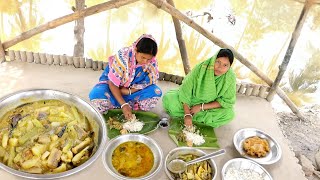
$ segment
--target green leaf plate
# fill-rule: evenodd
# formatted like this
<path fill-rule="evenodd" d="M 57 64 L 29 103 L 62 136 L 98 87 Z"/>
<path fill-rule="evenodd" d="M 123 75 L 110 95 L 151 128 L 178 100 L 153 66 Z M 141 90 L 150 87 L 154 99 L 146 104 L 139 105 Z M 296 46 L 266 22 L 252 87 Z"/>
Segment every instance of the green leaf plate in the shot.
<path fill-rule="evenodd" d="M 196 147 L 200 149 L 219 149 L 219 145 L 213 128 L 209 126 L 203 124 L 197 123 L 193 123 L 199 130 L 201 135 L 202 133 L 203 137 L 204 135 L 205 143 L 199 146 L 193 145 L 193 147 Z M 178 146 L 186 146 L 188 145 L 184 142 L 178 141 L 177 138 L 178 134 L 182 131 L 184 124 L 184 120 L 181 118 L 172 118 L 170 122 L 169 135 L 172 139 L 177 145 Z"/>
<path fill-rule="evenodd" d="M 132 113 L 136 115 L 136 118 L 145 123 L 141 131 L 134 133 L 146 134 L 151 132 L 157 129 L 158 128 L 158 124 L 160 120 L 159 116 L 156 114 L 151 112 L 139 111 L 132 111 Z M 115 110 L 108 110 L 108 112 L 107 113 L 103 115 L 105 119 L 106 123 L 110 116 L 111 117 L 119 117 L 123 116 L 122 110 L 118 109 L 113 109 Z M 107 136 L 111 139 L 121 134 L 119 130 L 115 129 L 109 129 L 111 128 L 107 125 L 106 124 L 107 128 L 108 132 L 107 131 Z"/>

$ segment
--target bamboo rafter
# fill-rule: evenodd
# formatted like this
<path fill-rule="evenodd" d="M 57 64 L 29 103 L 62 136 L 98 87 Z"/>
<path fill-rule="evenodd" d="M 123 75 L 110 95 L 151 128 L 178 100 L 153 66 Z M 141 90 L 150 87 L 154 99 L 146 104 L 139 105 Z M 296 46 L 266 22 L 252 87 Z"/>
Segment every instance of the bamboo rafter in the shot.
<path fill-rule="evenodd" d="M 6 61 L 5 56 L 5 52 L 3 46 L 1 42 L 1 39 L 0 42 L 0 63 L 1 63 Z"/>

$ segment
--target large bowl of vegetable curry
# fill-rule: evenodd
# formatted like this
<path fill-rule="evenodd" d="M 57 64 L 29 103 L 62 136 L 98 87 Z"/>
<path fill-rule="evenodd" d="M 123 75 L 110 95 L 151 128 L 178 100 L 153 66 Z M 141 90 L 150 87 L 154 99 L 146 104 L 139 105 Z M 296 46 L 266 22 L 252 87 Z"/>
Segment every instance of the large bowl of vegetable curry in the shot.
<path fill-rule="evenodd" d="M 106 129 L 103 118 L 99 112 L 92 106 L 88 103 L 75 95 L 61 91 L 45 89 L 31 89 L 17 92 L 4 97 L 0 101 L 0 167 L 8 172 L 18 176 L 36 179 L 46 179 L 61 178 L 79 172 L 94 162 L 103 150 L 106 140 Z"/>

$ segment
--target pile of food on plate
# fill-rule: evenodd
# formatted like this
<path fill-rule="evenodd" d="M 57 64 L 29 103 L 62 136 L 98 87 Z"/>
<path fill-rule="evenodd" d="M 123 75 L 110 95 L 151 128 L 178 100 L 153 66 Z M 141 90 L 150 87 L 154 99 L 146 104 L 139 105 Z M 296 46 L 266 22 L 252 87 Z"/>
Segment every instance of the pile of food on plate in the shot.
<path fill-rule="evenodd" d="M 202 134 L 200 134 L 200 132 L 195 125 L 192 126 L 184 126 L 184 127 L 179 135 L 178 133 L 178 138 L 177 136 L 178 141 L 185 142 L 187 143 L 187 146 L 192 147 L 194 143 L 194 145 L 199 146 L 206 142 Z"/>
<path fill-rule="evenodd" d="M 114 129 L 112 128 L 119 130 L 121 134 L 126 134 L 130 132 L 137 132 L 141 131 L 144 125 L 144 123 L 138 119 L 136 118 L 135 114 L 133 114 L 131 119 L 127 120 L 123 118 L 113 117 L 109 117 L 109 120 L 107 121 L 107 125 L 109 125 L 110 129 Z"/>
<path fill-rule="evenodd" d="M 58 100 L 43 100 L 22 105 L 9 111 L 0 118 L 0 161 L 6 165 L 17 170 L 31 173 L 40 174 L 57 173 L 66 171 L 78 166 L 85 162 L 93 155 L 97 148 L 98 134 L 99 127 L 95 122 L 88 119 L 75 107 Z"/>
<path fill-rule="evenodd" d="M 183 173 L 177 174 L 170 172 L 172 175 L 174 179 L 189 180 L 187 179 L 206 180 L 211 180 L 213 176 L 214 172 L 214 171 L 209 162 L 209 161 L 206 160 L 204 161 L 187 166 L 187 168 Z M 177 158 L 186 162 L 190 161 L 194 159 L 198 158 L 198 156 L 191 154 L 187 154 L 185 155 L 181 155 Z"/>
<path fill-rule="evenodd" d="M 265 157 L 270 150 L 270 148 L 269 144 L 267 140 L 259 137 L 258 136 L 254 136 L 246 139 L 245 140 L 243 143 L 243 147 L 246 153 L 251 156 L 260 158 L 261 157 Z"/>
<path fill-rule="evenodd" d="M 250 180 L 264 180 L 264 179 L 259 173 L 254 170 L 250 169 L 240 169 L 233 167 L 232 167 L 227 170 L 225 177 L 226 180 L 243 180 L 241 179 Z"/>

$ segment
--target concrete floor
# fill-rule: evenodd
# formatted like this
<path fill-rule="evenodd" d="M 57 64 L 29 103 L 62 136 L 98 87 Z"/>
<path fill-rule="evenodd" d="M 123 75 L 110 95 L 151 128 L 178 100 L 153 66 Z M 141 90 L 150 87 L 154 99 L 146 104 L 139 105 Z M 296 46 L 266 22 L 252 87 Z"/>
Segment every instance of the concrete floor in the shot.
<path fill-rule="evenodd" d="M 306 179 L 301 168 L 289 147 L 277 124 L 275 115 L 270 103 L 263 99 L 254 97 L 249 97 L 238 95 L 235 108 L 236 112 L 236 118 L 229 124 L 215 130 L 221 148 L 225 148 L 227 152 L 225 155 L 215 158 L 218 170 L 217 180 L 221 179 L 220 175 L 223 165 L 232 158 L 241 157 L 234 147 L 232 141 L 234 133 L 238 130 L 242 128 L 252 127 L 260 129 L 266 132 L 274 138 L 280 145 L 282 149 L 282 158 L 276 163 L 272 165 L 263 165 L 272 176 L 274 180 L 302 180 Z M 88 93 L 97 81 L 102 71 L 94 71 L 90 69 L 78 69 L 68 66 L 43 65 L 30 63 L 13 61 L 0 64 L 0 98 L 3 96 L 19 90 L 35 88 L 47 88 L 60 90 L 72 93 L 79 96 L 88 102 Z M 102 179 L 107 180 L 114 179 L 103 167 L 101 155 L 100 158 L 87 168 L 81 172 L 62 179 L 73 179 L 82 180 L 93 179 L 98 180 Z M 166 129 L 160 129 L 148 135 L 159 143 L 163 150 L 164 156 L 172 149 L 176 147 L 175 143 L 169 137 Z M 179 87 L 177 85 L 169 82 L 160 81 L 159 84 L 164 93 L 170 89 Z M 0 178 L 7 180 L 22 179 L 0 169 Z M 161 116 L 167 116 L 163 111 L 161 101 L 153 111 Z M 162 167 L 160 172 L 152 179 L 168 179 Z M 212 152 L 209 149 L 205 152 Z"/>

